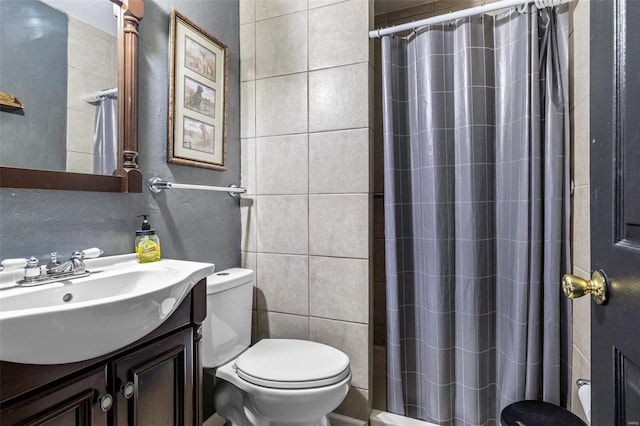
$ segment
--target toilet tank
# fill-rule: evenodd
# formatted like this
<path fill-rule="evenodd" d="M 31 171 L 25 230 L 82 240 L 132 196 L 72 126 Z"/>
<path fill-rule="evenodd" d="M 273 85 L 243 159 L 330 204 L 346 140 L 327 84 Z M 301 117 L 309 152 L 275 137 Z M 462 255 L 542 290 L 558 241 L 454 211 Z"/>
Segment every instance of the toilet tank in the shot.
<path fill-rule="evenodd" d="M 253 270 L 238 268 L 231 268 L 213 274 L 207 277 L 207 315 L 203 323 L 202 330 L 203 337 L 201 343 L 203 368 L 215 368 L 233 359 L 248 347 L 251 341 L 252 307 L 255 282 L 255 274 Z"/>

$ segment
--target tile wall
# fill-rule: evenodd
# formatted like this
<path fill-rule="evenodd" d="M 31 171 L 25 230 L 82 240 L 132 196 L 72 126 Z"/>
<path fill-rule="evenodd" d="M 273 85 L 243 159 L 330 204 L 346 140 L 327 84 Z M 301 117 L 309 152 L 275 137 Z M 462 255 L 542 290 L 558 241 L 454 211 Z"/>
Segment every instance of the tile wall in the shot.
<path fill-rule="evenodd" d="M 373 18 L 373 2 L 368 0 L 240 0 L 242 184 L 248 191 L 241 201 L 243 266 L 257 270 L 255 338 L 301 338 L 326 343 L 344 351 L 350 356 L 353 375 L 351 391 L 337 412 L 354 418 L 367 419 L 370 408 L 371 321 L 370 296 L 372 243 L 371 228 L 373 138 L 372 121 L 373 75 L 368 34 Z"/>
<path fill-rule="evenodd" d="M 96 104 L 87 103 L 81 100 L 82 95 L 100 90 L 117 87 L 117 45 L 115 36 L 104 32 L 73 17 L 69 16 L 68 41 L 68 86 L 67 109 L 67 172 L 93 173 L 93 141 Z M 114 17 L 114 30 L 116 21 Z"/>
<path fill-rule="evenodd" d="M 243 265 L 257 270 L 256 337 L 291 337 L 318 340 L 340 347 L 351 355 L 355 370 L 353 389 L 339 412 L 364 419 L 371 401 L 376 408 L 385 410 L 384 371 L 376 371 L 376 392 L 372 392 L 370 343 L 385 347 L 383 168 L 380 90 L 381 78 L 377 71 L 371 84 L 370 45 L 365 36 L 373 6 L 363 0 L 281 0 L 268 2 L 241 0 L 241 92 L 242 180 L 249 193 L 241 202 Z M 573 73 L 574 69 L 589 70 L 589 0 L 572 2 L 571 61 L 571 110 L 573 145 L 574 212 L 572 236 L 574 273 L 588 278 L 590 269 L 589 220 L 589 72 Z M 574 327 L 573 358 L 573 378 L 590 378 L 590 358 L 589 301 L 580 299 L 574 303 Z M 448 1 L 444 0 L 375 16 L 375 27 L 393 25 L 483 4 L 487 1 Z M 572 411 L 584 417 L 574 390 Z M 373 315 L 373 338 L 369 337 L 369 315 Z M 382 359 L 375 364 L 384 367 L 384 349 L 376 351 Z M 375 107 L 370 107 L 372 89 L 375 93 Z M 379 59 L 379 43 L 375 43 L 375 57 Z M 376 117 L 369 120 L 369 111 Z"/>
<path fill-rule="evenodd" d="M 572 203 L 572 241 L 573 273 L 584 278 L 589 278 L 591 269 L 590 252 L 590 179 L 589 175 L 590 159 L 590 96 L 589 92 L 590 78 L 590 0 L 578 0 L 571 3 L 570 58 L 570 83 L 571 133 L 573 138 L 572 151 L 572 177 L 575 187 Z M 591 348 L 590 321 L 590 310 L 591 298 L 583 297 L 573 301 L 573 344 L 572 367 L 572 411 L 584 419 L 584 412 L 578 400 L 576 382 L 577 378 L 591 378 L 590 352 Z"/>

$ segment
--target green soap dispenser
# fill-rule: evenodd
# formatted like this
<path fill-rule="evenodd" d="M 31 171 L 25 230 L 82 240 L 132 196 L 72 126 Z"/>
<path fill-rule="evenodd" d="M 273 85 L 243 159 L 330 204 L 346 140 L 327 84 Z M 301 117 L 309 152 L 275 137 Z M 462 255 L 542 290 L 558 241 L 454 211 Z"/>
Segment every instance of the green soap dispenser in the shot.
<path fill-rule="evenodd" d="M 143 217 L 143 221 L 141 227 L 141 229 L 136 231 L 135 248 L 137 258 L 139 263 L 144 263 L 153 262 L 159 260 L 161 256 L 160 242 L 155 229 L 151 229 L 150 225 L 147 220 L 148 215 L 140 215 L 137 217 Z"/>

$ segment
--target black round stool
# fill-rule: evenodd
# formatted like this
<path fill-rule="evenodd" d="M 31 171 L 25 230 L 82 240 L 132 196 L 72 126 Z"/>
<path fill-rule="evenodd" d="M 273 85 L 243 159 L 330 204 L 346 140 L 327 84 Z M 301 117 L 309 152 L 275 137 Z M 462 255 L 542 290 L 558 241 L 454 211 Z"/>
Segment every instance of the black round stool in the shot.
<path fill-rule="evenodd" d="M 533 400 L 527 400 L 514 403 L 504 408 L 501 413 L 501 426 L 587 426 L 581 419 L 566 409 L 550 403 Z"/>

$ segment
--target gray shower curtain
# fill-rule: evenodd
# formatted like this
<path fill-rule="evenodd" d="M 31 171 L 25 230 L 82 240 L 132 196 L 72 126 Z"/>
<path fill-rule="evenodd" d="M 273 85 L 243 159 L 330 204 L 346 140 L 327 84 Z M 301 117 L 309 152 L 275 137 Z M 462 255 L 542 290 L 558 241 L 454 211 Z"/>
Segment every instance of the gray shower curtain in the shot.
<path fill-rule="evenodd" d="M 107 96 L 99 101 L 96 111 L 94 131 L 94 174 L 112 175 L 117 168 L 118 133 L 117 122 L 117 99 L 111 96 Z"/>
<path fill-rule="evenodd" d="M 538 11 L 532 6 L 524 13 L 512 10 L 496 16 L 475 16 L 421 29 L 405 38 L 389 36 L 382 39 L 387 307 L 387 411 L 446 425 L 481 425 L 498 423 L 501 409 L 513 401 L 539 398 L 557 404 L 564 403 L 568 371 L 568 303 L 562 298 L 560 282 L 563 273 L 569 272 L 568 234 L 569 214 L 568 6 Z"/>

